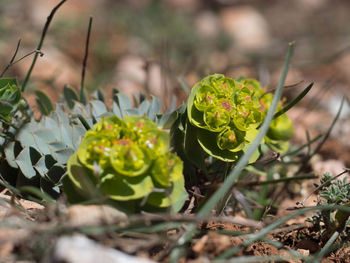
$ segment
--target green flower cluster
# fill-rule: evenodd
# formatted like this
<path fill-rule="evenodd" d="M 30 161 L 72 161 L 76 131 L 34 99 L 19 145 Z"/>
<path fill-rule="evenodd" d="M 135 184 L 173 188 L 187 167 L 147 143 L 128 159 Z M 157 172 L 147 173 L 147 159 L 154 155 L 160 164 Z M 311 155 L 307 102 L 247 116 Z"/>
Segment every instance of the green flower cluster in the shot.
<path fill-rule="evenodd" d="M 123 120 L 115 116 L 111 116 L 103 119 L 87 132 L 76 153 L 68 160 L 68 176 L 81 195 L 88 196 L 92 194 L 91 188 L 114 200 L 121 201 L 138 200 L 143 204 L 159 208 L 171 206 L 181 207 L 186 197 L 186 192 L 184 188 L 183 165 L 181 159 L 171 152 L 169 148 L 170 138 L 167 132 L 158 128 L 157 124 L 142 116 L 124 116 Z"/>
<path fill-rule="evenodd" d="M 224 161 L 234 162 L 240 157 L 257 135 L 259 126 L 262 124 L 273 97 L 272 93 L 266 93 L 257 80 L 250 79 L 234 80 L 235 79 L 225 77 L 220 74 L 214 74 L 205 78 L 194 86 L 188 99 L 187 112 L 190 124 L 197 128 L 197 139 L 202 148 L 209 154 Z M 276 150 L 283 151 L 288 147 L 288 141 L 293 134 L 293 127 L 288 115 L 284 114 L 273 120 L 269 131 L 265 139 L 268 144 Z M 259 155 L 256 153 L 251 160 L 257 159 Z"/>

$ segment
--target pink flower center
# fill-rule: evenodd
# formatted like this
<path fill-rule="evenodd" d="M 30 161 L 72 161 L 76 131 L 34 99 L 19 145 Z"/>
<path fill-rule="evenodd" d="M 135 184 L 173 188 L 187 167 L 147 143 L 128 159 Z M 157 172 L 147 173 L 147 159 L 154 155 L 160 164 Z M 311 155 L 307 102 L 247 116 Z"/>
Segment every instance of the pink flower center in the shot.
<path fill-rule="evenodd" d="M 222 104 L 222 106 L 225 110 L 230 111 L 232 110 L 232 106 L 231 105 L 228 101 L 224 101 L 220 104 Z"/>

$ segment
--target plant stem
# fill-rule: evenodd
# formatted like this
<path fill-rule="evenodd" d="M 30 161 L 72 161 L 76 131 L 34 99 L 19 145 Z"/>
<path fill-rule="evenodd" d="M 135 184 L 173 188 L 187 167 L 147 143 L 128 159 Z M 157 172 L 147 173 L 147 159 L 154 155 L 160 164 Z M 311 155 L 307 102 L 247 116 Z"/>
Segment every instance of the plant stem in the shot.
<path fill-rule="evenodd" d="M 9 63 L 0 75 L 0 78 L 2 78 L 5 73 L 13 63 L 14 60 L 16 56 L 20 46 L 21 40 L 22 39 L 19 39 L 17 45 L 17 46 L 13 55 Z"/>
<path fill-rule="evenodd" d="M 90 16 L 89 22 L 87 35 L 85 47 L 85 53 L 83 61 L 82 72 L 81 82 L 80 97 L 80 102 L 84 104 L 86 103 L 85 92 L 84 94 L 85 84 L 85 74 L 87 62 L 88 56 L 90 38 L 92 23 L 93 18 L 91 17 Z"/>
<path fill-rule="evenodd" d="M 56 12 L 65 1 L 66 3 L 66 0 L 62 0 L 60 3 L 53 8 L 50 14 L 47 18 L 47 20 L 44 26 L 40 40 L 36 50 L 39 51 L 41 50 L 47 31 L 50 24 L 52 20 L 54 15 Z M 28 71 L 24 81 L 22 85 L 22 92 L 24 92 L 27 84 L 29 80 L 39 54 L 39 52 L 36 52 L 33 59 L 32 63 Z"/>

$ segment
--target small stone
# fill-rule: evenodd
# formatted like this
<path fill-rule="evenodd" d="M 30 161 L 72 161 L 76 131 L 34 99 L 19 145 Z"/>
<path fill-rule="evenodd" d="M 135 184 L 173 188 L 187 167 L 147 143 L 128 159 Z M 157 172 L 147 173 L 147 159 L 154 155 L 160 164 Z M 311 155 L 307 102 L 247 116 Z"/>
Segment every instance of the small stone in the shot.
<path fill-rule="evenodd" d="M 69 223 L 75 226 L 87 226 L 103 224 L 112 224 L 119 223 L 127 221 L 127 215 L 124 213 L 116 209 L 109 206 L 103 205 L 86 205 L 88 206 L 80 205 L 74 205 L 70 207 L 69 206 L 67 215 Z"/>
<path fill-rule="evenodd" d="M 334 176 L 343 172 L 344 172 L 344 169 L 346 166 L 343 161 L 334 159 L 331 159 L 327 160 L 321 160 L 317 162 L 312 162 L 311 164 L 316 175 L 320 176 L 321 177 L 326 173 L 328 172 L 331 176 Z M 339 178 L 337 179 L 340 180 L 341 180 L 347 176 L 349 175 L 345 174 Z"/>
<path fill-rule="evenodd" d="M 221 20 L 223 28 L 226 33 L 231 36 L 237 48 L 246 51 L 255 51 L 259 49 L 266 48 L 269 44 L 270 37 L 268 25 L 264 17 L 255 9 L 251 7 L 233 7 L 224 9 L 221 14 Z"/>
<path fill-rule="evenodd" d="M 297 249 L 298 252 L 304 256 L 309 256 L 310 255 L 310 251 L 305 249 Z"/>
<path fill-rule="evenodd" d="M 131 256 L 115 249 L 109 248 L 102 245 L 81 235 L 76 235 L 72 236 L 64 236 L 58 239 L 53 249 L 52 253 L 42 262 L 45 263 L 53 262 L 78 263 L 82 262 L 87 263 L 103 262 L 114 263 L 150 263 L 155 262 L 150 260 Z"/>

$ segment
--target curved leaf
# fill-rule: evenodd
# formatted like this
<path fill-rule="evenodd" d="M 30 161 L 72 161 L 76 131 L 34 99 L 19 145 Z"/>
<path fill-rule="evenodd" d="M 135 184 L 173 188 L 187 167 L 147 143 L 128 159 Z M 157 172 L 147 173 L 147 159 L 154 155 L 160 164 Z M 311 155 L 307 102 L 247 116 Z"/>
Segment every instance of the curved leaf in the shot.
<path fill-rule="evenodd" d="M 218 147 L 217 141 L 219 133 L 213 133 L 209 131 L 205 130 L 200 130 L 200 132 L 197 128 L 197 135 L 198 141 L 201 146 L 205 152 L 206 152 L 210 155 L 216 158 L 226 162 L 234 162 L 238 160 L 243 154 L 243 152 L 241 151 L 234 152 L 227 150 L 223 150 Z"/>
<path fill-rule="evenodd" d="M 154 186 L 152 180 L 150 176 L 126 177 L 119 175 L 116 173 L 108 173 L 103 174 L 103 178 L 101 182 L 101 188 L 104 194 L 108 195 L 111 199 L 116 200 L 124 201 L 129 200 L 133 200 L 141 198 L 145 196 L 151 192 Z"/>
<path fill-rule="evenodd" d="M 158 207 L 165 207 L 172 206 L 175 211 L 175 212 L 179 211 L 182 207 L 187 197 L 187 193 L 184 186 L 184 178 L 182 175 L 179 179 L 173 182 L 173 186 L 169 189 L 168 193 L 166 189 L 164 193 L 158 192 L 152 192 L 149 196 L 147 200 L 147 203 L 153 206 Z"/>

